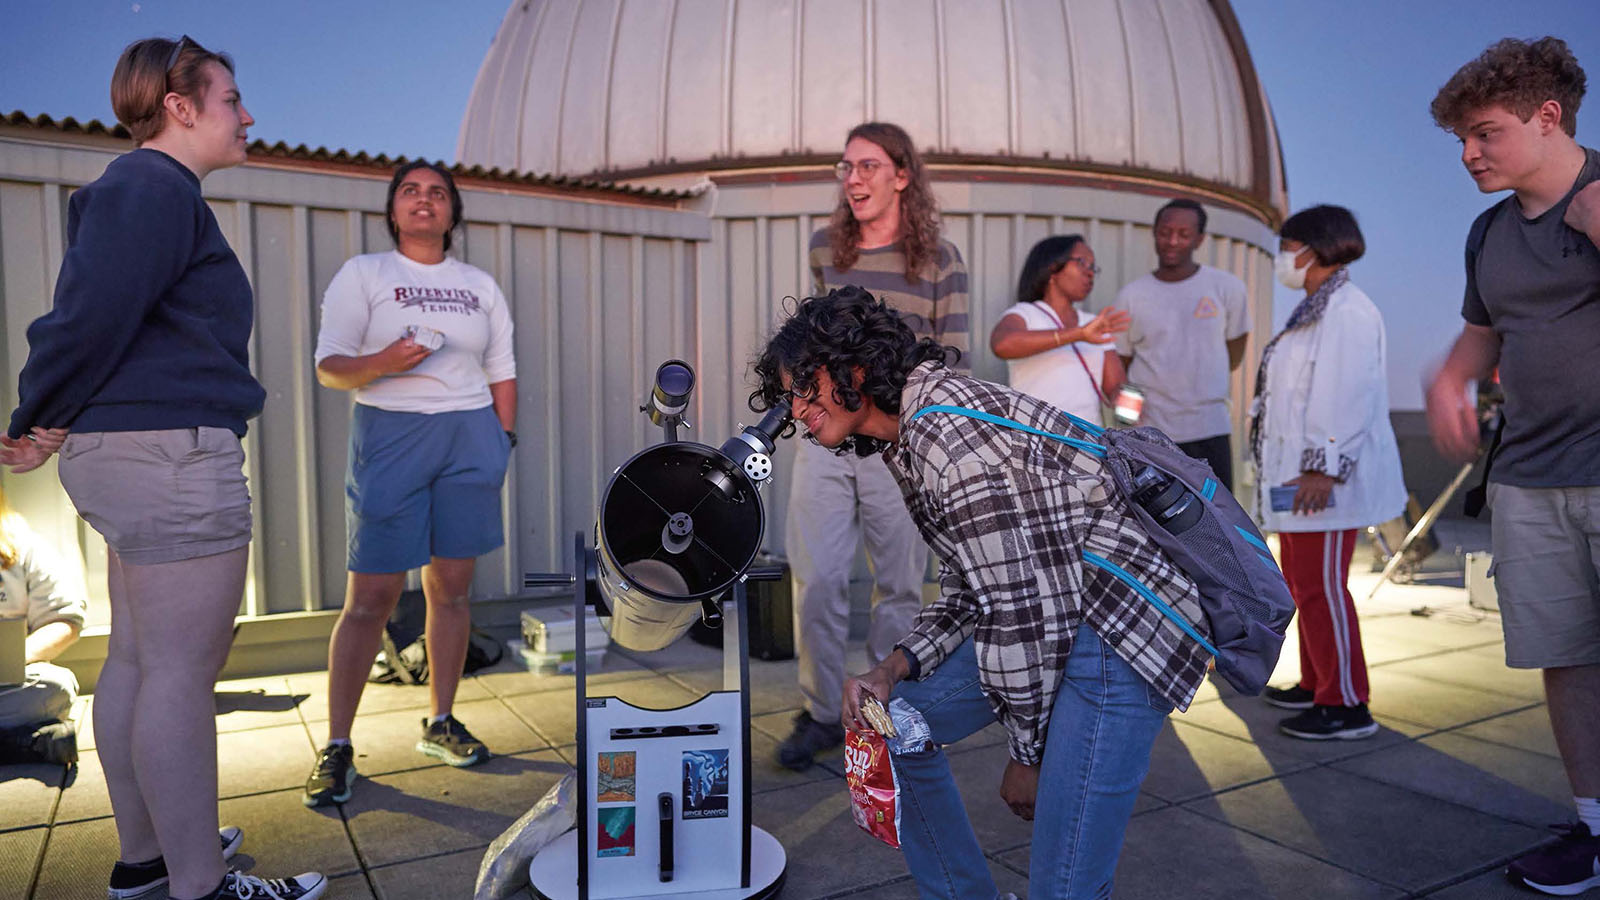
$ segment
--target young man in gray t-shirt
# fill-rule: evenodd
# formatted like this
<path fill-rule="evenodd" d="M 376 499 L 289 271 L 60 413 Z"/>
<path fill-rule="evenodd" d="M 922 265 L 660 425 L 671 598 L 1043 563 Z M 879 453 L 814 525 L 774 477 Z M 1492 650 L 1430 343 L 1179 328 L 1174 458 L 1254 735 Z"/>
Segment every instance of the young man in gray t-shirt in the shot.
<path fill-rule="evenodd" d="M 1117 352 L 1125 365 L 1129 382 L 1145 392 L 1142 423 L 1161 429 L 1190 456 L 1209 462 L 1220 483 L 1232 488 L 1232 419 L 1228 403 L 1230 373 L 1242 363 L 1249 330 L 1249 311 L 1246 286 L 1236 275 L 1196 262 L 1193 256 L 1205 237 L 1206 213 L 1197 202 L 1179 198 L 1164 205 L 1155 215 L 1153 236 L 1158 263 L 1156 270 L 1122 287 L 1113 306 L 1130 314 L 1130 328 L 1116 337 Z"/>
<path fill-rule="evenodd" d="M 1536 41 L 1502 40 L 1456 73 L 1431 104 L 1434 120 L 1462 141 L 1462 161 L 1481 192 L 1513 192 L 1475 220 L 1466 243 L 1467 282 L 1462 311 L 1466 324 L 1426 394 L 1430 427 L 1442 453 L 1465 461 L 1478 450 L 1478 424 L 1467 386 L 1498 368 L 1506 396 L 1504 429 L 1489 472 L 1494 562 L 1509 667 L 1542 669 L 1552 728 L 1573 790 L 1579 818 L 1559 843 L 1534 850 L 1509 864 L 1508 876 L 1546 894 L 1573 895 L 1600 884 L 1600 663 L 1600 434 L 1600 169 L 1600 154 L 1575 142 L 1575 115 L 1584 92 L 1585 75 L 1563 41 L 1549 37 Z"/>

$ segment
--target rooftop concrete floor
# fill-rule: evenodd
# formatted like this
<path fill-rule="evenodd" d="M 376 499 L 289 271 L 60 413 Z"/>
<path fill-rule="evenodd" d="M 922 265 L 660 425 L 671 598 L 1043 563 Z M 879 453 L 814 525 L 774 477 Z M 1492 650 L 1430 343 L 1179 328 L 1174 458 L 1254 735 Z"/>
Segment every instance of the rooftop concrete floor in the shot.
<path fill-rule="evenodd" d="M 1543 826 L 1572 818 L 1568 789 L 1546 719 L 1539 674 L 1505 668 L 1498 616 L 1470 609 L 1459 586 L 1386 586 L 1372 602 L 1364 599 L 1376 575 L 1353 576 L 1371 674 L 1373 712 L 1384 729 L 1372 740 L 1318 744 L 1284 738 L 1273 727 L 1284 713 L 1209 683 L 1187 713 L 1174 715 L 1155 745 L 1151 769 L 1128 833 L 1115 887 L 1118 898 L 1484 898 L 1533 896 L 1504 882 L 1504 862 L 1550 837 Z M 332 876 L 330 899 L 469 898 L 483 849 L 565 773 L 573 757 L 573 678 L 533 675 L 506 662 L 463 683 L 456 712 L 498 755 L 484 766 L 460 771 L 437 764 L 412 749 L 427 702 L 425 688 L 369 686 L 353 736 L 363 779 L 343 809 L 311 811 L 300 805 L 300 786 L 325 735 L 325 675 L 315 672 L 224 683 L 217 687 L 222 822 L 246 829 L 244 850 L 234 863 L 269 876 L 317 869 Z M 838 751 L 801 775 L 769 762 L 798 705 L 795 663 L 752 662 L 754 821 L 781 839 L 790 859 L 785 898 L 915 898 L 900 855 L 855 830 L 849 812 Z M 84 718 L 83 755 L 75 774 L 44 766 L 0 768 L 0 897 L 60 900 L 102 897 L 117 845 L 92 732 Z M 996 796 L 1006 750 L 996 727 L 951 748 L 954 768 L 1000 889 L 1026 897 L 1030 831 Z M 685 640 L 654 655 L 612 650 L 592 690 L 660 708 L 680 705 L 718 683 L 720 654 Z M 1297 677 L 1293 633 L 1278 670 L 1280 684 Z"/>

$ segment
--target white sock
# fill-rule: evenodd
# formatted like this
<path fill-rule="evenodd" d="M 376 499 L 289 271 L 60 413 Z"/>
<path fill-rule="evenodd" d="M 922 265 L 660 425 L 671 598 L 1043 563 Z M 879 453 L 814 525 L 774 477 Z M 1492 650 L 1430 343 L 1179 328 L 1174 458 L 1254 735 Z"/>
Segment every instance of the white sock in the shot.
<path fill-rule="evenodd" d="M 448 712 L 432 717 L 429 721 L 430 725 L 440 724 L 444 722 L 452 715 Z"/>
<path fill-rule="evenodd" d="M 351 746 L 351 741 L 347 738 L 339 738 L 337 739 L 331 739 L 328 741 L 326 746 Z"/>
<path fill-rule="evenodd" d="M 1600 836 L 1600 798 L 1584 797 L 1574 797 L 1575 802 L 1580 820 L 1586 824 L 1591 835 Z"/>

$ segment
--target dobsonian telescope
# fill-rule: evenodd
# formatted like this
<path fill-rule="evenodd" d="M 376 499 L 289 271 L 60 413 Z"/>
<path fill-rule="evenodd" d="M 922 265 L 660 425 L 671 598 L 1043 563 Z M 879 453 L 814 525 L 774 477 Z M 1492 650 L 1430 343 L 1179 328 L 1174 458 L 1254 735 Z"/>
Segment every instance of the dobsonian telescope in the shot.
<path fill-rule="evenodd" d="M 528 574 L 525 587 L 572 585 L 576 632 L 577 826 L 541 851 L 529 866 L 534 895 L 545 900 L 593 900 L 680 895 L 731 900 L 774 897 L 783 885 L 787 855 L 775 837 L 751 824 L 750 714 L 746 580 L 780 577 L 781 567 L 753 567 L 766 523 L 760 490 L 772 479 L 775 442 L 791 422 L 788 409 L 776 408 L 717 448 L 678 439 L 695 381 L 694 369 L 679 359 L 662 363 L 642 410 L 663 432 L 663 441 L 640 451 L 615 470 L 602 495 L 591 547 L 582 531 L 575 538 L 573 574 Z M 723 688 L 675 710 L 650 710 L 589 691 L 583 621 L 592 606 L 614 643 L 635 651 L 656 651 L 673 644 L 698 619 L 723 627 Z"/>

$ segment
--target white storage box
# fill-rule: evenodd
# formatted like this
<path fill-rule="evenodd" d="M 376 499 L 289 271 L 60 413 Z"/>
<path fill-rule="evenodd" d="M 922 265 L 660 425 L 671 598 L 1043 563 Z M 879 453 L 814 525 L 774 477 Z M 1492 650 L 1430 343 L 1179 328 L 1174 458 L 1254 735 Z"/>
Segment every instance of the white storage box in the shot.
<path fill-rule="evenodd" d="M 576 670 L 576 650 L 560 652 L 540 652 L 529 649 L 522 641 L 514 639 L 507 642 L 508 647 L 523 663 L 529 671 L 539 674 L 574 674 Z M 591 671 L 602 667 L 606 653 L 606 646 L 586 647 L 586 668 Z"/>
<path fill-rule="evenodd" d="M 524 644 L 529 651 L 544 654 L 571 654 L 576 648 L 573 608 L 570 604 L 526 610 L 521 613 L 521 631 Z M 604 649 L 609 643 L 609 635 L 592 609 L 585 615 L 585 642 L 587 650 Z"/>
<path fill-rule="evenodd" d="M 1465 584 L 1468 596 L 1469 607 L 1495 612 L 1499 611 L 1497 589 L 1491 571 L 1493 559 L 1492 554 L 1484 551 L 1465 554 Z"/>

